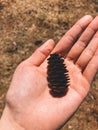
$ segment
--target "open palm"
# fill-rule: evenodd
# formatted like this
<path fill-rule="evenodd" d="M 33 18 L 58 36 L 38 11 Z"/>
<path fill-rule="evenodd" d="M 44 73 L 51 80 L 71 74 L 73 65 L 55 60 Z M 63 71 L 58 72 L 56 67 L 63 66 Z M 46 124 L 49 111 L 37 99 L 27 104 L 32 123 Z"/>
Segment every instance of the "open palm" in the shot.
<path fill-rule="evenodd" d="M 60 128 L 73 114 L 77 109 L 83 100 L 86 96 L 89 90 L 92 81 L 98 69 L 98 31 L 97 33 L 98 27 L 96 26 L 98 23 L 98 17 L 96 17 L 92 22 L 92 18 L 89 16 L 85 16 L 76 23 L 64 36 L 54 48 L 54 44 L 53 40 L 49 40 L 39 48 L 35 51 L 33 55 L 19 65 L 16 70 L 13 77 L 10 88 L 7 95 L 7 102 L 6 106 L 11 112 L 13 116 L 15 121 L 25 128 L 27 130 L 55 130 Z M 47 80 L 47 57 L 48 57 L 50 53 L 54 53 L 54 52 L 58 53 L 65 57 L 64 61 L 67 66 L 69 72 L 70 80 L 70 84 L 68 88 L 68 90 L 65 96 L 61 97 L 53 97 L 49 92 L 49 90 Z M 74 35 L 73 33 L 74 30 Z"/>

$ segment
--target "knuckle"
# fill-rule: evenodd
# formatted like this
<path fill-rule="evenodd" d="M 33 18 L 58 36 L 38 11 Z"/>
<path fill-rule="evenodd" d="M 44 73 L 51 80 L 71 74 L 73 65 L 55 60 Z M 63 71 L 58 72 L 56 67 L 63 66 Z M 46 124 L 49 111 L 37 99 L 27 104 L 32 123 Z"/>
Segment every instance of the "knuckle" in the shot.
<path fill-rule="evenodd" d="M 66 35 L 65 34 L 65 38 L 69 41 L 73 42 L 74 41 L 74 37 L 71 33 Z"/>
<path fill-rule="evenodd" d="M 51 52 L 51 48 L 47 47 L 43 49 L 39 48 L 37 49 L 37 53 L 42 56 L 46 56 Z"/>
<path fill-rule="evenodd" d="M 82 39 L 78 41 L 77 45 L 82 48 L 84 49 L 86 46 L 85 40 L 84 42 Z"/>
<path fill-rule="evenodd" d="M 93 27 L 89 25 L 88 29 L 92 32 L 96 32 L 96 28 Z"/>
<path fill-rule="evenodd" d="M 84 26 L 83 26 L 79 23 L 77 23 L 76 26 L 82 30 L 84 30 Z"/>
<path fill-rule="evenodd" d="M 45 54 L 45 53 L 42 49 L 38 48 L 36 51 L 36 53 L 40 55 L 40 56 L 44 56 Z"/>
<path fill-rule="evenodd" d="M 93 49 L 91 48 L 90 48 L 85 51 L 85 55 L 92 57 L 94 53 Z"/>

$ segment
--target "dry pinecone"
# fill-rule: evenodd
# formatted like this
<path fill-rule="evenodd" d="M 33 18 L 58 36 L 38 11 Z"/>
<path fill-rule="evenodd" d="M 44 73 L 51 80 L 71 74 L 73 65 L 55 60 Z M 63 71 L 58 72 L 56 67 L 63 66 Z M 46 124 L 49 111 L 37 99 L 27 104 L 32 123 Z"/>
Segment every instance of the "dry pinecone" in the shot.
<path fill-rule="evenodd" d="M 69 84 L 69 79 L 68 70 L 66 69 L 66 65 L 62 62 L 64 62 L 64 58 L 59 55 L 60 54 L 55 53 L 53 55 L 52 53 L 48 59 L 48 66 L 47 71 L 48 69 L 47 73 L 48 75 L 47 79 L 48 81 L 48 85 L 50 89 L 50 92 L 53 96 L 58 97 L 65 95 L 66 92 Z"/>

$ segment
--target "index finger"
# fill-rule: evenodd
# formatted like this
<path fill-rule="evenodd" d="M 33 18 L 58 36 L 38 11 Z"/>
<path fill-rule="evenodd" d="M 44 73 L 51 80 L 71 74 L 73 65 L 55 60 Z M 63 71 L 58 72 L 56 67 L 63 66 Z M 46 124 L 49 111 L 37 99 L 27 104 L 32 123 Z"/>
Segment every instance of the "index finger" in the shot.
<path fill-rule="evenodd" d="M 59 53 L 63 56 L 66 55 L 73 45 L 81 33 L 83 32 L 93 19 L 90 15 L 87 15 L 83 17 L 78 21 L 77 21 L 75 25 L 64 35 L 53 50 L 53 54 L 55 52 Z"/>

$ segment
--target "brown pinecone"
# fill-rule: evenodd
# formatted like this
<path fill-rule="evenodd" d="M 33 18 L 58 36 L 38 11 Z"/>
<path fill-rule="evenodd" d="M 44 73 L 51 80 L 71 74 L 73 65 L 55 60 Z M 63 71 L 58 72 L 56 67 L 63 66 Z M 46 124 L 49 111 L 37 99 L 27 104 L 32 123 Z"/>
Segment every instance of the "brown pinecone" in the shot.
<path fill-rule="evenodd" d="M 54 96 L 57 97 L 65 95 L 66 92 L 69 84 L 69 78 L 68 71 L 65 64 L 64 63 L 64 58 L 59 55 L 60 54 L 54 53 L 53 55 L 52 53 L 48 59 L 48 66 L 47 71 L 48 69 L 47 73 L 48 77 L 47 75 L 48 85 L 50 89 L 50 93 Z"/>

